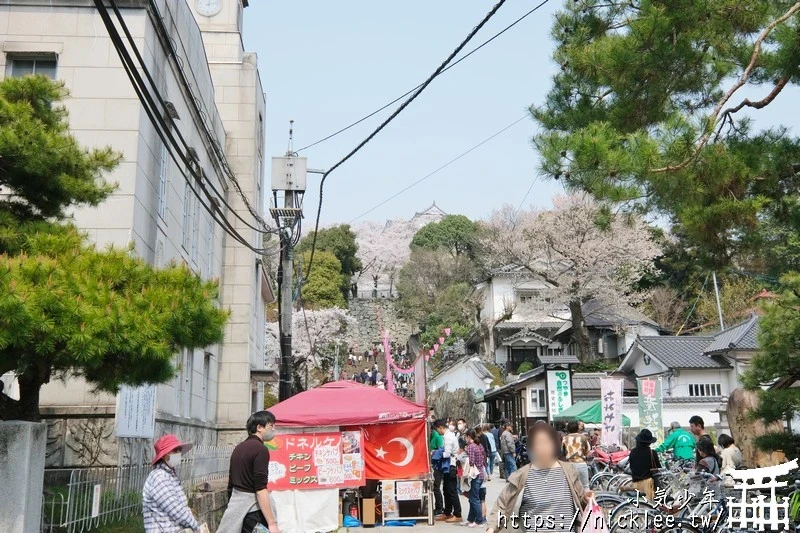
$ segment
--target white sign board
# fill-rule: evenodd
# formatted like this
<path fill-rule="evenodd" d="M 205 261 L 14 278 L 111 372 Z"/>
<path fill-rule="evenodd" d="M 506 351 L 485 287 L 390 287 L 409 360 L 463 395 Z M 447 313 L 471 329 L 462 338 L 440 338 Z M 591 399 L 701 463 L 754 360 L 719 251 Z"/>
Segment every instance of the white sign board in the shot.
<path fill-rule="evenodd" d="M 601 442 L 604 446 L 621 445 L 623 400 L 623 380 L 616 378 L 601 378 L 600 382 L 601 386 L 601 414 L 602 418 L 601 423 L 602 427 Z"/>
<path fill-rule="evenodd" d="M 122 386 L 117 396 L 117 404 L 115 420 L 116 424 L 116 437 L 144 438 L 153 439 L 155 430 L 156 385 L 146 385 L 139 387 Z"/>
<path fill-rule="evenodd" d="M 555 416 L 572 406 L 571 383 L 571 378 L 569 370 L 547 370 L 548 401 L 550 421 Z"/>
<path fill-rule="evenodd" d="M 423 495 L 423 481 L 397 481 L 396 483 L 395 492 L 397 501 L 418 501 L 422 499 Z"/>
<path fill-rule="evenodd" d="M 101 484 L 97 484 L 93 486 L 92 504 L 91 513 L 91 518 L 96 518 L 100 515 L 101 492 Z"/>

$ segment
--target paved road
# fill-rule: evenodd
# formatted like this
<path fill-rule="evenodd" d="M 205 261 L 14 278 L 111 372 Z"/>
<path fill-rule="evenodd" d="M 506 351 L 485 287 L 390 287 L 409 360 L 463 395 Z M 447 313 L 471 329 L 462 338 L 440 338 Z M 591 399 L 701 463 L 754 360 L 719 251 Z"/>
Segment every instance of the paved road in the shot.
<path fill-rule="evenodd" d="M 450 523 L 436 522 L 434 526 L 428 526 L 426 521 L 419 521 L 415 527 L 385 527 L 377 526 L 369 528 L 349 528 L 349 532 L 373 532 L 380 531 L 386 533 L 397 533 L 423 531 L 430 533 L 452 533 L 457 532 L 466 533 L 466 531 L 477 531 L 481 532 L 485 531 L 485 526 L 474 528 L 466 528 L 457 523 Z M 487 495 L 486 502 L 489 512 L 495 501 L 506 482 L 496 475 L 491 481 L 487 483 Z M 468 503 L 466 499 L 462 497 L 461 502 L 464 516 L 466 517 L 468 510 Z M 348 528 L 341 528 L 340 532 L 348 531 Z"/>

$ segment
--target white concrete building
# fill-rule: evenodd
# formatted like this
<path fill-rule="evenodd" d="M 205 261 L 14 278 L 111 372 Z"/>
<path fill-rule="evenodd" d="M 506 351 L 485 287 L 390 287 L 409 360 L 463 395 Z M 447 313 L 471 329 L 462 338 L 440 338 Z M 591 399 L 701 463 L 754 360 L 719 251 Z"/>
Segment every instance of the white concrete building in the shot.
<path fill-rule="evenodd" d="M 266 374 L 264 351 L 264 305 L 272 293 L 257 254 L 230 238 L 202 207 L 167 152 L 133 90 L 94 3 L 71 0 L 7 0 L 0 8 L 0 74 L 18 77 L 35 71 L 63 81 L 71 93 L 66 102 L 72 131 L 84 147 L 109 146 L 123 154 L 123 161 L 107 179 L 120 185 L 114 194 L 98 208 L 81 208 L 74 213 L 75 222 L 100 246 L 133 244 L 134 253 L 158 267 L 174 261 L 185 264 L 206 278 L 221 279 L 221 306 L 232 311 L 223 344 L 175 355 L 179 372 L 173 382 L 157 386 L 157 433 L 167 429 L 200 444 L 239 441 L 247 416 L 263 404 L 263 380 Z M 116 0 L 163 98 L 173 105 L 177 118 L 174 125 L 193 148 L 209 182 L 221 193 L 227 218 L 250 245 L 259 248 L 262 236 L 232 215 L 225 202 L 253 226 L 258 226 L 223 168 L 225 159 L 254 210 L 264 213 L 264 126 L 265 100 L 254 55 L 243 50 L 241 31 L 246 0 L 198 2 L 183 0 Z M 50 464 L 71 464 L 69 441 L 75 421 L 89 416 L 111 421 L 117 400 L 109 394 L 95 394 L 83 380 L 74 377 L 44 386 L 41 399 L 43 416 L 50 421 L 51 441 L 61 443 L 59 455 L 51 452 Z"/>
<path fill-rule="evenodd" d="M 478 400 L 482 399 L 485 393 L 491 386 L 495 376 L 487 368 L 479 356 L 465 356 L 450 363 L 428 379 L 428 387 L 431 393 L 444 389 L 451 391 L 459 389 L 471 389 L 475 391 L 475 395 Z M 480 403 L 484 416 L 486 403 Z"/>
<path fill-rule="evenodd" d="M 505 267 L 495 271 L 483 282 L 477 285 L 477 289 L 483 296 L 483 306 L 479 315 L 485 324 L 492 324 L 482 342 L 482 349 L 494 363 L 505 366 L 508 373 L 517 374 L 519 365 L 528 361 L 534 367 L 541 356 L 554 356 L 577 353 L 572 343 L 572 324 L 567 306 L 547 300 L 548 284 L 520 267 Z M 659 335 L 659 325 L 629 305 L 590 300 L 582 305 L 585 323 L 589 331 L 595 358 L 615 359 L 625 355 L 638 335 Z"/>
<path fill-rule="evenodd" d="M 732 391 L 741 386 L 741 376 L 758 350 L 758 316 L 753 314 L 750 318 L 734 326 L 712 335 L 698 336 L 662 336 L 656 337 L 642 336 L 637 339 L 622 362 L 619 370 L 631 379 L 642 377 L 661 377 L 664 397 L 663 414 L 665 426 L 675 420 L 686 426 L 691 415 L 700 415 L 708 426 L 727 427 L 726 412 L 727 400 Z M 633 426 L 638 424 L 638 410 L 635 404 L 625 404 L 624 413 L 630 417 Z"/>

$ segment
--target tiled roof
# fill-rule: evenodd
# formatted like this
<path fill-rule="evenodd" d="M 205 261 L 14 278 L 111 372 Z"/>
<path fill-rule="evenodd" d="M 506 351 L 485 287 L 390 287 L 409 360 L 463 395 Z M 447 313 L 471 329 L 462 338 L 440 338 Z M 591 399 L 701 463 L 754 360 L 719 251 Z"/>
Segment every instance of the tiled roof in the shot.
<path fill-rule="evenodd" d="M 639 337 L 638 342 L 641 349 L 657 359 L 671 369 L 709 368 L 729 368 L 729 364 L 721 359 L 705 354 L 706 348 L 713 342 L 713 337 L 703 336 L 688 336 L 684 337 L 666 336 Z"/>
<path fill-rule="evenodd" d="M 626 304 L 618 304 L 604 302 L 598 299 L 593 299 L 583 304 L 582 309 L 586 325 L 598 327 L 637 324 L 648 324 L 658 328 L 657 323 L 636 309 Z"/>
<path fill-rule="evenodd" d="M 577 372 L 572 375 L 572 388 L 575 390 L 599 390 L 601 385 L 600 380 L 608 375 L 602 372 L 589 372 L 583 373 Z M 624 390 L 636 390 L 637 388 L 636 383 L 625 376 L 615 376 L 618 377 L 622 377 L 624 381 Z"/>
<path fill-rule="evenodd" d="M 566 355 L 542 355 L 538 356 L 538 358 L 542 364 L 579 364 L 580 360 L 574 355 L 564 354 Z"/>
<path fill-rule="evenodd" d="M 469 357 L 470 356 L 457 359 L 444 367 L 431 377 L 429 379 L 434 379 L 443 374 L 459 366 L 465 366 L 470 369 L 481 379 L 494 378 L 493 374 L 489 371 L 479 357 L 475 356 Z"/>
<path fill-rule="evenodd" d="M 758 342 L 757 338 L 759 329 L 758 322 L 758 316 L 753 314 L 748 320 L 720 332 L 714 336 L 713 342 L 708 345 L 704 352 L 709 354 L 723 352 L 730 350 L 758 350 Z"/>
<path fill-rule="evenodd" d="M 532 328 L 526 326 L 521 329 L 518 332 L 507 337 L 502 340 L 503 344 L 510 342 L 520 339 L 529 338 L 536 340 L 544 345 L 549 345 L 552 341 L 552 340 L 539 334 Z"/>
<path fill-rule="evenodd" d="M 713 397 L 691 397 L 687 396 L 683 397 L 671 396 L 663 397 L 663 404 L 691 404 L 693 403 L 704 404 L 708 403 L 713 404 L 720 404 L 726 401 L 726 398 L 717 396 Z M 623 404 L 634 404 L 638 403 L 638 397 L 633 397 L 623 396 Z"/>

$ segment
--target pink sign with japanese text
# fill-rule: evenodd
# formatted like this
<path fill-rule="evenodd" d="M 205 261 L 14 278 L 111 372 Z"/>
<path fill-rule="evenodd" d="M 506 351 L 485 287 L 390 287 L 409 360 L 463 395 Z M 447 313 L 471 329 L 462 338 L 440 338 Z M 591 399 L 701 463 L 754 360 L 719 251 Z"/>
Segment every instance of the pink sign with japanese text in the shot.
<path fill-rule="evenodd" d="M 365 483 L 364 463 L 362 454 L 363 442 L 361 431 L 290 434 L 276 436 L 273 440 L 265 444 L 270 452 L 268 489 L 273 490 L 285 490 L 358 487 Z"/>

